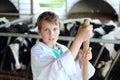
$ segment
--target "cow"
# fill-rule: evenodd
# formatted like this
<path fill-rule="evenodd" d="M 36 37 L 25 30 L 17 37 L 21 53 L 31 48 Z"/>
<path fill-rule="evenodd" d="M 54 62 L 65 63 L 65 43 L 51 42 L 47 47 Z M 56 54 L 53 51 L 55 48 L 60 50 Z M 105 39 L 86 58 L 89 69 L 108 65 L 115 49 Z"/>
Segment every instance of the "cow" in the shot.
<path fill-rule="evenodd" d="M 10 43 L 7 43 L 8 39 L 8 37 L 2 37 L 1 35 L 0 39 L 1 43 L 0 50 L 0 56 L 1 54 L 0 59 L 1 69 L 6 70 L 13 70 L 15 67 L 15 69 L 19 69 L 21 68 L 18 58 L 15 58 L 15 55 L 18 55 L 19 58 L 19 55 L 22 55 L 18 53 L 22 52 L 23 54 L 22 50 L 22 48 L 24 49 L 23 51 L 27 51 L 25 50 L 30 51 L 26 49 L 29 47 L 25 45 L 25 44 L 24 42 L 22 46 L 21 47 L 22 40 L 29 44 L 31 46 L 34 44 L 28 43 L 31 41 L 29 40 L 23 40 L 22 36 L 21 38 L 19 37 L 11 37 L 10 41 L 8 42 Z M 15 23 L 17 24 L 12 24 L 8 27 L 4 26 L 3 28 L 3 25 L 0 29 L 0 32 L 9 33 L 14 33 L 12 34 L 19 33 L 24 34 L 29 31 L 29 29 L 28 24 L 24 23 Z M 6 64 L 7 65 L 9 65 L 9 69 L 8 66 L 6 68 Z M 11 66 L 14 64 L 15 64 L 15 66 Z M 27 60 L 29 61 L 31 60 L 29 59 Z M 25 56 L 24 54 L 23 58 Z M 24 59 L 25 61 L 23 62 L 27 61 Z M 23 47 L 24 46 L 24 48 Z"/>
<path fill-rule="evenodd" d="M 107 60 L 108 61 L 103 60 L 101 61 L 100 59 L 100 64 L 98 61 L 98 65 L 96 67 L 96 73 L 91 80 L 97 79 L 95 80 L 97 80 L 98 77 L 98 80 L 99 80 L 100 76 L 102 80 L 103 79 L 107 77 L 106 76 L 111 66 L 113 61 L 116 57 L 117 53 L 120 48 L 120 44 L 108 43 L 106 43 L 105 46 L 104 50 L 105 48 L 108 52 L 103 53 L 105 52 L 103 50 L 103 52 L 101 56 L 102 58 L 102 56 L 105 57 L 105 59 L 107 59 Z M 117 34 L 120 34 L 120 28 L 118 28 L 120 27 L 116 28 L 108 33 L 108 34 L 103 35 L 101 38 L 101 39 L 105 40 L 103 39 L 108 40 L 120 40 L 120 36 Z M 114 80 L 118 80 L 115 78 L 116 79 L 112 78 L 116 76 L 114 74 L 112 77 L 112 74 L 116 73 L 114 71 L 120 68 L 115 69 L 114 67 L 113 70 L 112 69 L 111 73 L 108 78 L 111 80 L 113 79 Z M 103 55 L 104 54 L 108 54 L 108 57 L 107 56 L 106 57 Z M 101 46 L 104 44 L 100 44 Z M 96 44 L 95 47 L 97 47 Z M 107 58 L 109 57 L 109 58 L 108 60 Z M 116 77 L 118 77 L 117 74 Z M 94 46 L 93 47 L 94 49 Z M 119 58 L 118 59 L 119 61 Z"/>
<path fill-rule="evenodd" d="M 16 39 L 5 48 L 2 50 L 0 55 L 2 56 L 2 61 L 1 66 L 0 64 L 2 70 L 9 71 L 19 72 L 24 71 L 29 71 L 31 72 L 30 62 L 31 58 L 30 59 L 31 54 L 30 56 L 30 51 L 31 47 L 36 43 L 34 42 L 32 42 L 31 39 L 28 38 L 18 37 Z"/>
<path fill-rule="evenodd" d="M 120 48 L 120 44 L 107 43 L 106 42 L 105 47 L 109 52 L 110 60 L 107 61 L 104 66 L 101 70 L 101 73 L 103 77 L 105 77 L 108 71 L 109 70 L 112 63 L 116 56 L 118 51 Z M 117 35 L 120 34 L 120 28 L 119 27 L 109 33 L 101 37 L 103 38 L 100 39 L 111 40 L 120 40 L 120 36 Z"/>

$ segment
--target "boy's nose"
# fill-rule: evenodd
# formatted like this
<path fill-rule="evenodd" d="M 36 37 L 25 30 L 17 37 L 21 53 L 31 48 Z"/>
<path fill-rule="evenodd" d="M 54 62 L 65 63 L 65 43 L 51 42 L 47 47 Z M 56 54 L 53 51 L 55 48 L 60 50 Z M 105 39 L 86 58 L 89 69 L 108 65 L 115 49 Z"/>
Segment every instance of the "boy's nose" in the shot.
<path fill-rule="evenodd" d="M 52 31 L 50 31 L 50 35 L 53 35 L 55 33 Z"/>

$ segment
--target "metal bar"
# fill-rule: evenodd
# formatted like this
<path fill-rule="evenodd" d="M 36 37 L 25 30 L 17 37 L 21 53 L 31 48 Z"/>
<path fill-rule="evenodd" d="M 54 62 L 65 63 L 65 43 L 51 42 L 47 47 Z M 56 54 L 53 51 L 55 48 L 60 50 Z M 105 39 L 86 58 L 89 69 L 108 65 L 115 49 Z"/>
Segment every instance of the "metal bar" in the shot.
<path fill-rule="evenodd" d="M 33 38 L 41 39 L 41 37 L 39 35 L 35 34 L 26 34 L 12 33 L 2 33 L 1 31 L 0 36 L 9 36 L 16 37 L 20 37 Z M 110 40 L 102 39 L 92 38 L 91 37 L 90 42 L 101 43 L 109 43 L 120 44 L 120 40 Z M 60 35 L 59 40 L 68 41 L 73 41 L 74 39 L 74 37 L 65 36 L 61 36 Z"/>
<path fill-rule="evenodd" d="M 3 15 L 6 16 L 4 15 L 9 16 L 19 16 L 19 13 L 0 13 L 0 15 Z"/>
<path fill-rule="evenodd" d="M 120 21 L 120 0 L 119 1 L 119 10 L 118 21 Z"/>
<path fill-rule="evenodd" d="M 26 15 L 30 16 L 32 14 L 27 14 L 23 13 L 25 14 L 21 13 L 0 13 L 0 15 L 9 16 L 17 16 L 22 15 Z"/>
<path fill-rule="evenodd" d="M 31 34 L 27 35 L 29 34 L 25 34 L 13 33 L 0 33 L 0 36 L 8 36 L 15 37 L 19 37 L 32 38 L 39 38 L 40 40 L 40 36 L 39 35 Z"/>
<path fill-rule="evenodd" d="M 20 0 L 17 0 L 18 10 L 18 17 L 20 17 Z"/>
<path fill-rule="evenodd" d="M 20 22 L 28 21 L 32 19 L 32 16 L 29 16 L 29 17 L 16 19 L 16 20 L 11 21 L 10 24 L 14 24 Z"/>
<path fill-rule="evenodd" d="M 67 47 L 71 47 L 70 46 L 72 42 L 73 41 L 69 41 Z"/>
<path fill-rule="evenodd" d="M 120 44 L 120 40 L 114 40 L 102 39 L 93 38 L 89 40 L 91 41 L 89 42 L 93 42 L 102 43 L 109 43 Z"/>
<path fill-rule="evenodd" d="M 10 42 L 11 38 L 11 36 L 9 36 L 7 42 L 7 46 Z"/>
<path fill-rule="evenodd" d="M 35 14 L 33 12 L 34 7 L 33 6 L 33 0 L 30 0 L 31 10 L 30 8 L 31 15 Z"/>
<path fill-rule="evenodd" d="M 32 18 L 32 16 L 31 16 L 24 18 L 20 18 L 12 21 L 9 23 L 4 24 L 1 26 L 5 26 L 9 24 L 12 25 L 10 24 L 15 24 L 21 22 L 30 21 Z"/>
<path fill-rule="evenodd" d="M 100 52 L 99 52 L 97 57 L 93 65 L 95 67 L 98 62 L 98 61 L 100 58 L 104 49 L 105 45 L 105 42 L 100 50 Z"/>

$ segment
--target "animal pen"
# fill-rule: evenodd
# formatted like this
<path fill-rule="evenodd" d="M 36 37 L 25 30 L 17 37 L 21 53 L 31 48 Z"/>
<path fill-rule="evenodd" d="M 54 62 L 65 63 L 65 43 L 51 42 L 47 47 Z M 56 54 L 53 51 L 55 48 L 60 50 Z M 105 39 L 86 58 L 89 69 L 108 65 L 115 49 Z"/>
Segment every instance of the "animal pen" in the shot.
<path fill-rule="evenodd" d="M 15 70 L 11 71 L 6 71 L 2 70 L 2 65 L 0 65 L 0 79 L 3 80 L 32 80 L 32 74 L 30 70 L 30 62 L 28 68 L 28 69 L 24 71 L 18 72 L 20 71 L 16 72 Z M 30 38 L 38 40 L 42 39 L 41 38 L 39 35 L 35 34 L 28 34 L 12 33 L 4 33 L 0 32 L 0 37 L 8 37 L 7 44 L 5 45 L 9 45 L 10 43 L 11 38 L 14 37 L 22 37 L 23 39 L 22 41 L 26 38 Z M 90 44 L 91 42 L 96 43 L 102 43 L 103 45 L 99 52 L 97 57 L 94 63 L 92 64 L 95 66 L 97 65 L 98 61 L 100 58 L 102 54 L 102 52 L 105 46 L 105 44 L 120 44 L 120 40 L 108 40 L 96 38 L 91 38 L 90 40 Z M 118 59 L 119 59 L 120 53 L 120 48 L 117 52 L 117 54 L 112 62 L 112 63 L 107 73 L 104 78 L 104 80 L 108 80 L 110 73 Z M 68 48 L 72 42 L 74 38 L 75 37 L 65 36 L 61 36 L 60 35 L 59 40 L 64 41 L 68 41 L 67 46 Z M 14 24 L 17 23 L 31 20 L 32 17 L 28 17 L 30 18 L 22 19 L 18 19 L 10 22 L 10 24 Z M 71 20 L 67 20 L 63 22 L 67 23 L 68 21 L 68 23 L 72 21 Z M 3 57 L 2 63 L 4 63 L 4 59 Z M 34 25 L 33 23 L 32 25 Z M 22 44 L 22 42 L 20 43 Z"/>
<path fill-rule="evenodd" d="M 10 71 L 6 72 L 8 71 L 2 71 L 4 70 L 0 69 L 0 79 L 3 80 L 32 80 L 32 75 L 28 73 L 30 71 L 26 72 L 28 71 L 20 73 L 18 72 L 8 72 Z M 9 37 L 7 44 L 9 44 L 9 39 L 10 41 L 11 37 L 18 37 L 29 38 L 33 38 L 40 39 L 40 36 L 39 35 L 27 34 L 29 35 L 20 34 L 6 33 L 0 33 L 0 37 L 1 36 Z M 96 39 L 92 38 L 91 40 L 90 38 L 90 42 L 101 43 L 105 44 L 108 43 L 116 44 L 120 44 L 120 40 L 108 40 Z M 106 76 L 105 79 L 106 80 L 108 79 L 106 78 L 108 78 L 110 73 L 116 62 L 119 57 L 120 53 L 120 50 L 118 50 L 116 57 L 112 63 L 112 65 L 110 67 L 109 71 L 108 71 Z M 75 37 L 69 37 L 61 36 L 60 35 L 59 40 L 68 41 L 69 41 L 68 46 L 69 47 L 71 43 L 74 38 Z M 101 49 L 97 58 L 93 65 L 95 66 L 97 62 L 98 61 L 100 56 L 101 56 L 104 45 Z"/>
<path fill-rule="evenodd" d="M 27 70 L 19 72 L 18 70 L 18 72 L 14 71 L 6 71 L 2 70 L 2 66 L 1 64 L 0 67 L 0 80 L 32 80 L 32 74 L 30 70 L 29 72 L 30 68 L 30 64 L 29 62 L 29 66 Z M 103 50 L 105 46 L 105 44 L 120 44 L 120 40 L 108 40 L 95 38 L 91 38 L 90 40 L 90 44 L 92 42 L 97 43 L 101 43 L 104 45 L 101 48 L 95 61 L 93 64 L 95 66 L 96 66 L 102 54 Z M 10 43 L 11 38 L 14 37 L 22 37 L 23 39 L 22 41 L 26 38 L 33 38 L 39 40 L 41 39 L 39 35 L 31 34 L 26 34 L 28 35 L 23 34 L 13 33 L 4 33 L 0 32 L 0 37 L 8 37 L 8 39 L 6 45 L 9 45 Z M 80 13 L 75 13 L 71 12 L 68 14 L 68 18 L 75 18 L 86 17 L 86 15 L 89 15 L 93 17 L 98 18 L 98 16 L 100 14 L 97 14 L 97 12 L 93 14 L 94 13 L 89 14 L 91 13 L 82 13 L 82 15 L 80 11 Z M 117 52 L 117 54 L 112 62 L 110 67 L 107 73 L 104 78 L 104 80 L 108 80 L 110 74 L 112 70 L 115 65 L 115 64 L 119 58 L 120 54 L 120 48 Z M 31 17 L 29 17 L 25 19 L 18 19 L 10 22 L 10 24 L 11 24 L 27 21 L 31 21 L 33 17 L 32 14 L 33 16 L 33 6 L 32 1 L 34 0 L 31 0 Z M 66 41 L 68 41 L 67 47 L 69 47 L 72 42 L 74 38 L 74 37 L 65 36 L 61 36 L 60 35 L 59 40 Z M 109 18 L 107 17 L 107 19 L 115 18 L 114 20 L 116 20 L 118 16 L 115 13 L 114 15 L 112 14 L 114 16 L 109 15 L 111 16 L 103 14 L 102 16 L 99 17 L 100 19 L 101 17 L 105 20 L 106 20 L 106 16 L 108 16 L 109 16 Z M 6 15 L 10 14 L 9 15 L 8 17 L 12 15 L 13 16 L 14 14 L 15 18 L 18 18 L 19 14 L 20 16 L 19 12 L 15 13 L 16 14 L 10 13 L 12 14 L 8 13 L 7 14 L 5 13 L 0 13 L 0 15 Z M 98 5 L 100 0 L 96 1 L 97 0 L 93 0 L 94 1 L 97 2 Z M 2 64 L 4 63 L 4 57 L 2 60 Z M 68 20 L 66 21 L 64 22 L 66 23 L 70 21 Z M 83 0 L 84 3 L 85 1 L 88 2 L 87 0 Z M 19 0 L 18 1 L 18 8 L 19 6 Z M 74 9 L 73 7 L 73 11 L 76 10 L 78 9 Z M 93 1 L 91 0 L 88 1 Z M 33 25 L 35 24 L 30 24 Z M 80 8 L 79 6 L 78 8 Z M 71 9 L 70 11 L 72 11 Z M 108 11 L 107 9 L 106 11 Z M 111 11 L 110 9 L 109 11 Z M 104 17 L 103 15 L 104 15 L 105 15 Z M 95 17 L 96 15 L 97 17 Z M 5 26 L 4 24 L 3 26 Z M 22 44 L 22 42 L 20 43 Z M 101 80 L 103 80 L 102 78 Z"/>

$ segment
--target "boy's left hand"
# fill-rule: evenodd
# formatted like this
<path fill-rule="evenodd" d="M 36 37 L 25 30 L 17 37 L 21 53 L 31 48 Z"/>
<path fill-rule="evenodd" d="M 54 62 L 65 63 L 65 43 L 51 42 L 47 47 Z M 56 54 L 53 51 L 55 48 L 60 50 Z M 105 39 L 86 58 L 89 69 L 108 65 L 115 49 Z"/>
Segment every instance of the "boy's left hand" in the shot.
<path fill-rule="evenodd" d="M 92 58 L 92 51 L 91 53 L 92 48 L 91 47 L 86 51 L 81 51 L 81 54 L 80 54 L 83 60 L 84 59 L 91 60 Z"/>
<path fill-rule="evenodd" d="M 81 51 L 80 55 L 80 59 L 79 64 L 80 62 L 80 66 L 82 69 L 83 63 L 85 59 L 90 60 L 92 59 L 92 51 L 91 53 L 92 48 L 90 48 L 86 51 Z"/>

